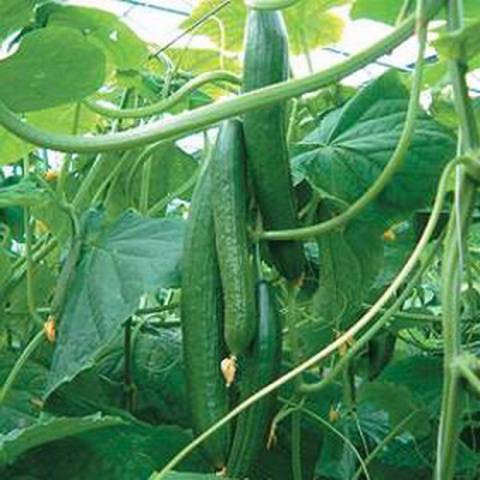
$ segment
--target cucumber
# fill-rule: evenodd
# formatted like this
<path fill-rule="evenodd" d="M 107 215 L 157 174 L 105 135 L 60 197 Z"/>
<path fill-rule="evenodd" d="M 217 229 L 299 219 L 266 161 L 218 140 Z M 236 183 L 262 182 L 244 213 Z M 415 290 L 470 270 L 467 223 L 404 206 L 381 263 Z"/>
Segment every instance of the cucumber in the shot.
<path fill-rule="evenodd" d="M 281 363 L 282 345 L 281 324 L 270 286 L 267 281 L 259 281 L 257 288 L 257 305 L 259 317 L 257 336 L 252 349 L 245 359 L 246 366 L 240 388 L 241 392 L 241 400 L 244 400 L 279 376 Z M 227 477 L 243 479 L 248 475 L 266 444 L 271 422 L 275 408 L 276 394 L 271 394 L 253 405 L 239 416 L 227 464 Z"/>
<path fill-rule="evenodd" d="M 277 230 L 296 228 L 298 222 L 296 206 L 290 169 L 288 148 L 286 138 L 286 103 L 282 102 L 246 113 L 244 117 L 244 127 L 248 160 L 249 173 L 252 178 L 256 198 L 262 217 L 264 229 Z M 281 13 L 273 11 L 261 11 L 251 10 L 248 15 L 245 39 L 244 80 L 244 90 L 247 92 L 288 79 L 289 64 L 288 57 L 288 41 L 285 27 Z M 270 243 L 270 247 L 277 269 L 289 281 L 298 280 L 303 274 L 305 263 L 303 246 L 300 242 L 284 241 Z"/>
<path fill-rule="evenodd" d="M 215 245 L 215 236 L 211 197 L 210 164 L 201 174 L 193 195 L 188 223 L 185 236 L 182 266 L 181 319 L 184 359 L 193 430 L 198 435 L 229 412 L 229 404 L 227 390 L 220 368 L 220 363 L 225 354 L 223 335 L 223 305 L 221 285 Z M 204 452 L 217 469 L 224 468 L 229 442 L 229 425 L 215 433 L 203 444 Z"/>
<path fill-rule="evenodd" d="M 212 196 L 217 250 L 225 304 L 224 329 L 225 340 L 230 353 L 236 357 L 245 352 L 255 336 L 256 328 L 255 297 L 252 265 L 249 256 L 249 249 L 247 233 L 247 204 L 246 161 L 242 123 L 238 120 L 226 120 L 221 126 L 212 159 Z"/>

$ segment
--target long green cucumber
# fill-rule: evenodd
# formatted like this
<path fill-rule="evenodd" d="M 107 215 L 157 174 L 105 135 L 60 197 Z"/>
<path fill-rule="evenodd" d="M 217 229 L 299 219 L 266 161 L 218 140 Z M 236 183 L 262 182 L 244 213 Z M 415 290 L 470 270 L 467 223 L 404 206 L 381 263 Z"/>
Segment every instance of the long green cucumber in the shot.
<path fill-rule="evenodd" d="M 247 230 L 247 202 L 246 159 L 242 124 L 238 119 L 226 120 L 221 126 L 212 159 L 212 198 L 216 236 L 216 243 L 225 304 L 224 330 L 225 340 L 231 354 L 236 357 L 245 351 L 251 343 L 256 333 L 255 296 L 253 274 L 249 253 Z"/>
<path fill-rule="evenodd" d="M 186 376 L 194 434 L 200 434 L 228 412 L 229 406 L 227 390 L 220 368 L 220 363 L 225 354 L 223 335 L 223 305 L 221 285 L 215 245 L 215 234 L 211 198 L 210 164 L 200 176 L 192 198 L 190 214 L 184 242 L 184 251 L 182 265 L 181 320 Z M 229 427 L 221 429 L 205 442 L 204 451 L 216 468 L 224 468 L 229 443 Z"/>
<path fill-rule="evenodd" d="M 246 366 L 241 385 L 241 400 L 245 399 L 276 378 L 280 373 L 282 346 L 281 326 L 270 285 L 265 281 L 259 281 L 257 288 L 257 305 L 259 318 L 257 336 L 252 350 L 245 360 Z M 242 479 L 248 475 L 266 444 L 275 405 L 276 398 L 275 394 L 271 394 L 252 406 L 239 416 L 227 464 L 227 477 Z"/>
<path fill-rule="evenodd" d="M 297 227 L 297 212 L 290 169 L 288 147 L 286 139 L 286 103 L 282 102 L 246 113 L 244 117 L 244 127 L 247 149 L 249 173 L 252 178 L 256 197 L 265 229 L 279 230 Z M 246 93 L 288 79 L 289 66 L 288 55 L 288 41 L 285 27 L 281 13 L 273 11 L 261 11 L 251 10 L 248 15 L 245 38 L 244 79 L 244 89 Z M 305 264 L 303 247 L 301 243 L 291 241 L 271 242 L 270 247 L 278 271 L 289 280 L 295 280 L 301 277 Z"/>

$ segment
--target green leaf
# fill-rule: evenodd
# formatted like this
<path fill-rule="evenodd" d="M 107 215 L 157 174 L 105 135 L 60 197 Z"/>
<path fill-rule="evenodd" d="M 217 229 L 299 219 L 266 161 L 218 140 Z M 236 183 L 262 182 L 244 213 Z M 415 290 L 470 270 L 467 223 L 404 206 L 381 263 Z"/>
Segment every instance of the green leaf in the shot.
<path fill-rule="evenodd" d="M 185 472 L 171 472 L 166 475 L 165 480 L 218 480 L 218 475 L 214 474 L 189 473 Z M 229 477 L 222 476 L 222 479 L 229 480 Z"/>
<path fill-rule="evenodd" d="M 149 332 L 140 332 L 136 338 L 132 358 L 132 375 L 135 380 L 136 398 L 136 406 L 135 410 L 137 417 L 147 420 L 154 419 L 155 423 L 162 422 L 186 426 L 190 426 L 190 414 L 188 406 L 188 398 L 182 354 L 181 332 L 179 328 L 161 328 L 156 331 L 151 328 Z M 124 391 L 124 366 L 123 362 L 124 348 L 124 342 L 123 335 L 119 335 L 111 352 L 107 353 L 95 369 L 99 378 L 108 378 L 108 386 L 117 386 L 112 390 L 112 398 L 122 398 Z"/>
<path fill-rule="evenodd" d="M 341 202 L 352 203 L 370 187 L 390 159 L 399 140 L 404 124 L 408 101 L 408 92 L 401 82 L 397 73 L 391 70 L 373 82 L 354 96 L 343 108 L 329 113 L 323 120 L 317 129 L 305 137 L 298 147 L 299 153 L 293 160 L 294 169 L 297 175 L 305 177 L 319 192 L 326 192 Z M 455 156 L 455 137 L 444 127 L 436 122 L 424 112 L 420 112 L 411 146 L 402 166 L 380 196 L 374 200 L 368 210 L 372 221 L 381 220 L 380 225 L 428 204 L 432 199 L 436 185 L 444 165 Z"/>
<path fill-rule="evenodd" d="M 105 76 L 105 57 L 102 51 L 86 39 L 84 35 L 72 29 L 61 27 L 53 27 L 35 31 L 24 36 L 17 51 L 12 55 L 4 60 L 0 61 L 0 96 L 9 108 L 17 112 L 25 112 L 49 108 L 74 101 L 78 101 L 93 93 L 102 86 Z"/>
<path fill-rule="evenodd" d="M 241 69 L 237 56 L 227 53 L 223 53 L 223 66 L 222 62 L 221 50 L 213 48 L 209 49 L 205 48 L 190 48 L 186 49 L 176 48 L 171 48 L 167 51 L 173 63 L 183 70 L 194 74 L 198 74 L 209 71 L 216 70 L 221 70 L 225 69 L 232 72 L 240 73 Z"/>
<path fill-rule="evenodd" d="M 29 313 L 27 301 L 27 289 L 26 276 L 23 276 L 11 291 L 5 292 L 6 296 L 0 306 L 0 319 L 8 325 L 10 332 L 14 337 L 23 341 L 28 339 L 31 333 L 32 323 L 31 315 Z M 47 307 L 49 303 L 51 293 L 56 281 L 56 277 L 51 268 L 45 261 L 34 266 L 32 283 L 34 296 L 37 308 Z"/>
<path fill-rule="evenodd" d="M 49 4 L 39 10 L 38 16 L 46 16 L 49 27 L 67 27 L 79 30 L 90 41 L 103 49 L 113 67 L 121 70 L 140 69 L 148 59 L 148 50 L 146 44 L 115 14 L 94 8 L 90 8 L 78 6 L 70 6 L 55 4 Z"/>
<path fill-rule="evenodd" d="M 393 25 L 400 11 L 405 0 L 356 0 L 351 10 L 351 19 L 356 20 L 362 18 L 366 18 L 386 23 Z M 477 18 L 480 14 L 480 6 L 478 0 L 464 0 L 465 16 L 471 18 Z M 414 9 L 414 1 L 411 2 Z"/>
<path fill-rule="evenodd" d="M 430 413 L 436 415 L 440 408 L 440 404 L 442 395 L 443 371 L 442 360 L 438 357 L 430 357 L 418 355 L 399 360 L 387 366 L 380 376 L 378 380 L 384 382 L 390 382 L 400 386 L 406 386 L 415 396 L 423 401 L 423 403 Z"/>
<path fill-rule="evenodd" d="M 161 426 L 156 428 L 136 423 L 93 430 L 79 434 L 74 437 L 56 441 L 34 450 L 22 457 L 22 461 L 6 474 L 5 478 L 11 478 L 8 474 L 13 471 L 23 474 L 33 474 L 43 479 L 54 480 L 90 480 L 98 478 L 104 480 L 147 480 L 152 472 L 161 468 L 180 450 L 193 439 L 188 431 L 172 426 Z M 178 466 L 188 471 L 208 471 L 208 466 L 196 451 Z"/>
<path fill-rule="evenodd" d="M 0 290 L 3 284 L 9 279 L 12 272 L 12 262 L 10 257 L 7 251 L 2 248 L 0 250 Z"/>
<path fill-rule="evenodd" d="M 428 417 L 423 410 L 424 406 L 412 393 L 407 387 L 385 382 L 376 381 L 371 383 L 364 383 L 358 392 L 358 402 L 361 404 L 367 404 L 376 410 L 382 410 L 388 413 L 389 424 L 391 430 L 397 427 L 400 423 L 405 421 L 403 428 L 398 431 L 398 435 L 406 431 L 410 431 L 412 435 L 420 437 L 428 435 L 431 431 Z"/>
<path fill-rule="evenodd" d="M 29 359 L 20 371 L 3 402 L 0 406 L 0 439 L 9 433 L 19 431 L 35 423 L 40 413 L 41 404 L 41 396 L 47 376 L 47 369 L 43 366 Z M 11 353 L 2 352 L 0 359 L 0 379 L 2 386 L 9 375 L 19 356 Z"/>
<path fill-rule="evenodd" d="M 154 149 L 150 157 L 151 169 L 148 204 L 150 207 L 174 192 L 194 174 L 198 167 L 198 162 L 174 143 L 163 143 Z M 109 194 L 109 201 L 106 206 L 109 214 L 113 216 L 117 215 L 129 207 L 139 207 L 142 185 L 143 167 L 139 166 L 132 175 L 132 169 L 130 164 L 126 164 Z M 179 196 L 183 199 L 189 199 L 190 190 Z M 165 212 L 165 208 L 155 215 L 160 217 Z"/>
<path fill-rule="evenodd" d="M 53 108 L 32 112 L 25 115 L 26 121 L 30 124 L 44 130 L 56 133 L 73 133 L 76 104 L 72 103 Z M 21 139 L 0 127 L 0 166 L 19 161 L 27 154 L 35 150 L 37 147 L 26 143 Z M 77 133 L 90 132 L 97 122 L 98 116 L 87 108 L 81 108 L 79 118 L 77 129 Z"/>
<path fill-rule="evenodd" d="M 362 18 L 366 18 L 382 22 L 393 25 L 401 9 L 404 0 L 356 0 L 351 10 L 350 14 L 352 19 L 355 20 Z"/>
<path fill-rule="evenodd" d="M 477 56 L 480 52 L 480 19 L 474 22 L 471 22 L 459 31 L 451 32 L 446 32 L 439 37 L 439 38 L 432 42 L 438 53 L 443 57 L 450 60 L 456 60 L 461 58 L 465 60 L 469 60 Z"/>
<path fill-rule="evenodd" d="M 116 335 L 124 321 L 133 314 L 138 305 L 141 295 L 152 292 L 161 287 L 173 287 L 179 285 L 179 264 L 181 259 L 184 222 L 180 220 L 144 218 L 132 212 L 127 212 L 109 227 L 102 226 L 102 215 L 93 211 L 87 223 L 87 234 L 83 254 L 76 268 L 58 331 L 58 339 L 53 358 L 47 391 L 47 395 L 62 383 L 72 379 L 81 371 L 93 365 L 98 354 Z"/>
<path fill-rule="evenodd" d="M 77 435 L 86 431 L 120 425 L 125 422 L 121 419 L 114 417 L 108 417 L 98 414 L 96 415 L 80 418 L 63 418 L 47 417 L 44 419 L 40 419 L 35 423 L 23 429 L 16 429 L 6 434 L 0 435 L 0 466 L 4 465 L 13 461 L 16 457 L 30 449 L 46 443 L 66 437 Z"/>
<path fill-rule="evenodd" d="M 293 54 L 304 53 L 305 49 L 311 49 L 339 41 L 343 30 L 343 22 L 341 18 L 328 10 L 332 8 L 347 4 L 350 0 L 304 0 L 296 5 L 283 11 L 290 40 L 290 47 Z M 218 12 L 215 16 L 223 25 L 225 33 L 225 50 L 238 52 L 243 48 L 244 29 L 247 10 L 242 0 L 235 0 Z M 191 27 L 195 22 L 221 4 L 222 0 L 202 0 L 194 8 L 190 17 L 180 25 L 185 29 Z M 217 46 L 221 47 L 221 38 L 220 29 L 217 21 L 211 19 L 195 30 L 198 35 L 207 35 Z"/>
<path fill-rule="evenodd" d="M 34 9 L 36 5 L 44 2 L 46 0 L 1 0 L 0 5 L 0 41 L 2 41 L 9 35 L 13 33 L 20 28 L 28 24 L 34 18 Z"/>
<path fill-rule="evenodd" d="M 0 186 L 0 208 L 15 206 L 31 207 L 37 204 L 47 202 L 49 199 L 49 193 L 36 182 L 34 178 L 22 178 L 19 183 L 9 186 Z"/>
<path fill-rule="evenodd" d="M 383 251 L 378 231 L 358 222 L 350 224 L 343 232 L 332 232 L 318 237 L 320 282 L 319 288 L 314 297 L 314 305 L 317 316 L 322 319 L 322 323 L 329 325 L 333 335 L 333 329 L 339 330 L 347 327 L 359 309 L 370 288 L 381 269 L 383 257 Z"/>

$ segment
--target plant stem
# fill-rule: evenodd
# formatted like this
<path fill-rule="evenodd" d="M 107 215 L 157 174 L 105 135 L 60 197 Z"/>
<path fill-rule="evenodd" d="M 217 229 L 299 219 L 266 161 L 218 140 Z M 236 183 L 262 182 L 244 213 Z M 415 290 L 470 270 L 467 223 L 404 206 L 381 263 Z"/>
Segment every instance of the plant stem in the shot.
<path fill-rule="evenodd" d="M 134 408 L 135 386 L 134 385 L 132 369 L 132 358 L 133 354 L 132 349 L 132 319 L 130 317 L 124 327 L 124 382 L 125 404 L 125 408 L 131 413 L 133 412 Z"/>
<path fill-rule="evenodd" d="M 288 285 L 287 290 L 287 321 L 291 355 L 293 364 L 296 366 L 300 363 L 301 358 L 300 351 L 300 347 L 297 328 L 296 303 L 298 288 L 292 285 Z M 292 412 L 291 421 L 291 460 L 293 480 L 303 480 L 302 470 L 301 445 L 301 411 L 296 409 Z M 295 387 L 296 392 L 302 384 L 302 376 L 300 375 L 294 379 Z"/>
<path fill-rule="evenodd" d="M 330 355 L 338 350 L 338 348 L 348 341 L 369 324 L 379 311 L 397 291 L 411 272 L 432 235 L 440 215 L 445 194 L 448 176 L 457 162 L 451 162 L 445 169 L 440 182 L 434 207 L 429 220 L 417 245 L 404 266 L 394 280 L 368 312 L 367 312 L 353 325 L 344 333 L 320 351 L 273 382 L 265 386 L 238 405 L 225 416 L 197 437 L 177 454 L 171 461 L 166 464 L 160 472 L 153 474 L 150 480 L 160 480 L 191 452 L 212 434 L 252 405 L 286 383 L 292 380 L 305 371 L 311 368 Z"/>
<path fill-rule="evenodd" d="M 464 244 L 469 229 L 476 196 L 476 183 L 466 174 L 463 166 L 458 167 L 457 197 L 456 208 L 451 212 L 442 265 L 442 286 L 441 291 L 444 344 L 444 379 L 438 436 L 435 475 L 435 480 L 450 480 L 454 478 L 458 444 L 465 393 L 460 381 L 460 374 L 455 364 L 462 354 L 460 315 L 460 292 L 462 280 L 462 263 Z M 451 81 L 453 86 L 455 107 L 459 117 L 461 133 L 461 153 L 478 149 L 480 143 L 478 130 L 465 79 L 466 69 L 462 59 L 449 63 Z M 462 26 L 463 0 L 448 0 L 448 31 L 455 31 Z"/>
<path fill-rule="evenodd" d="M 307 408 L 300 404 L 296 404 L 292 402 L 288 402 L 291 403 L 293 408 L 300 409 L 303 413 L 319 423 L 326 428 L 336 435 L 340 437 L 355 455 L 359 462 L 362 470 L 367 480 L 371 480 L 368 472 L 367 467 L 360 454 L 358 450 L 348 437 L 347 437 L 341 432 L 330 424 L 329 422 Z"/>
<path fill-rule="evenodd" d="M 57 188 L 57 193 L 60 197 L 63 203 L 67 203 L 65 184 L 71 163 L 72 159 L 72 154 L 70 153 L 65 155 L 60 171 L 58 179 Z M 82 105 L 79 101 L 75 106 L 74 118 L 73 123 L 72 133 L 75 134 L 78 132 L 79 122 L 80 122 L 81 108 Z"/>
<path fill-rule="evenodd" d="M 258 237 L 269 241 L 276 240 L 309 239 L 341 227 L 353 219 L 381 193 L 402 165 L 408 152 L 414 133 L 422 84 L 422 78 L 427 36 L 428 22 L 419 22 L 417 30 L 418 40 L 418 53 L 407 112 L 403 129 L 399 141 L 391 158 L 381 173 L 369 189 L 340 215 L 316 225 L 280 231 L 269 231 L 260 233 Z"/>
<path fill-rule="evenodd" d="M 364 460 L 364 464 L 359 467 L 351 480 L 358 480 L 364 469 L 370 464 L 386 445 L 396 437 L 399 433 L 413 418 L 417 414 L 421 413 L 419 410 L 415 410 L 408 415 L 397 424 L 385 437 L 382 441 L 378 443 L 374 449 L 368 455 Z"/>
<path fill-rule="evenodd" d="M 36 310 L 36 306 L 34 284 L 34 267 L 32 255 L 32 249 L 33 237 L 31 221 L 31 207 L 24 207 L 24 214 L 25 254 L 26 276 L 26 293 L 29 316 L 36 323 L 38 327 L 42 327 L 43 323 Z M 24 177 L 27 177 L 30 169 L 29 154 L 26 154 L 23 161 Z"/>
<path fill-rule="evenodd" d="M 190 189 L 194 186 L 198 178 L 199 174 L 201 168 L 199 167 L 193 174 L 193 175 L 178 187 L 178 188 L 161 199 L 148 210 L 147 213 L 148 216 L 154 216 L 162 212 L 165 207 L 174 199 L 178 197 Z"/>
<path fill-rule="evenodd" d="M 426 258 L 421 268 L 418 269 L 402 292 L 394 302 L 383 314 L 380 318 L 361 338 L 357 339 L 344 357 L 336 364 L 327 377 L 316 383 L 309 384 L 303 383 L 300 390 L 304 393 L 310 393 L 319 391 L 331 383 L 347 366 L 349 361 L 362 350 L 371 339 L 385 326 L 401 307 L 419 281 L 421 277 L 433 260 L 441 243 L 439 241 Z M 443 193 L 440 194 L 440 187 L 436 202 L 437 210 L 440 214 L 445 193 L 446 181 L 448 177 L 448 173 L 443 176 Z M 435 218 L 434 212 L 435 206 L 430 219 Z M 433 221 L 434 229 L 438 219 Z M 451 170 L 455 167 L 452 164 Z"/>
<path fill-rule="evenodd" d="M 341 63 L 321 72 L 299 79 L 286 81 L 244 94 L 237 97 L 182 113 L 172 118 L 140 126 L 123 132 L 101 135 L 93 137 L 56 134 L 43 131 L 25 123 L 14 114 L 4 103 L 0 102 L 0 122 L 7 130 L 30 143 L 59 151 L 84 153 L 126 149 L 147 144 L 155 141 L 174 140 L 189 134 L 202 131 L 224 119 L 310 92 L 337 81 L 367 65 L 379 57 L 389 52 L 409 38 L 415 28 L 415 16 L 411 16 L 385 38 Z M 433 17 L 443 4 L 443 0 L 431 0 L 428 9 L 428 18 Z"/>
<path fill-rule="evenodd" d="M 43 340 L 45 336 L 43 329 L 36 334 L 30 342 L 25 348 L 13 367 L 8 376 L 0 391 L 0 405 L 3 404 L 12 386 L 20 371 L 24 365 L 31 355 L 40 344 Z"/>
<path fill-rule="evenodd" d="M 221 10 L 230 4 L 231 0 L 225 0 L 221 3 L 215 7 L 200 18 L 187 28 L 182 30 L 182 32 L 172 40 L 153 53 L 151 54 L 149 58 L 155 57 L 169 48 L 178 41 L 185 36 L 209 20 L 212 15 L 215 15 Z"/>
<path fill-rule="evenodd" d="M 100 102 L 87 99 L 83 103 L 93 111 L 110 118 L 142 118 L 157 115 L 171 108 L 186 98 L 192 92 L 206 84 L 214 82 L 227 82 L 238 85 L 241 85 L 241 79 L 236 75 L 227 71 L 220 70 L 201 74 L 184 85 L 170 96 L 150 105 L 137 108 L 132 108 L 124 109 L 108 106 Z"/>

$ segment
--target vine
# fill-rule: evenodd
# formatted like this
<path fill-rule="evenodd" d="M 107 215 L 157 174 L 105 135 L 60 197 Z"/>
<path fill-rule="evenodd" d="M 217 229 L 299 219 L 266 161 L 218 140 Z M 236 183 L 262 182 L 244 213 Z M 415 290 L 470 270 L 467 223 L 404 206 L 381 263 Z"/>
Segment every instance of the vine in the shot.
<path fill-rule="evenodd" d="M 415 16 L 413 15 L 383 39 L 370 47 L 341 63 L 323 71 L 300 79 L 286 81 L 210 105 L 180 114 L 170 119 L 158 121 L 122 132 L 91 137 L 49 133 L 38 129 L 21 121 L 4 103 L 0 101 L 0 122 L 7 130 L 26 141 L 35 145 L 63 152 L 96 153 L 111 150 L 123 150 L 147 144 L 152 142 L 177 139 L 189 134 L 198 132 L 224 119 L 310 92 L 342 79 L 387 53 L 405 41 L 415 30 Z M 440 10 L 443 0 L 432 0 L 426 9 L 426 18 L 431 18 Z"/>

